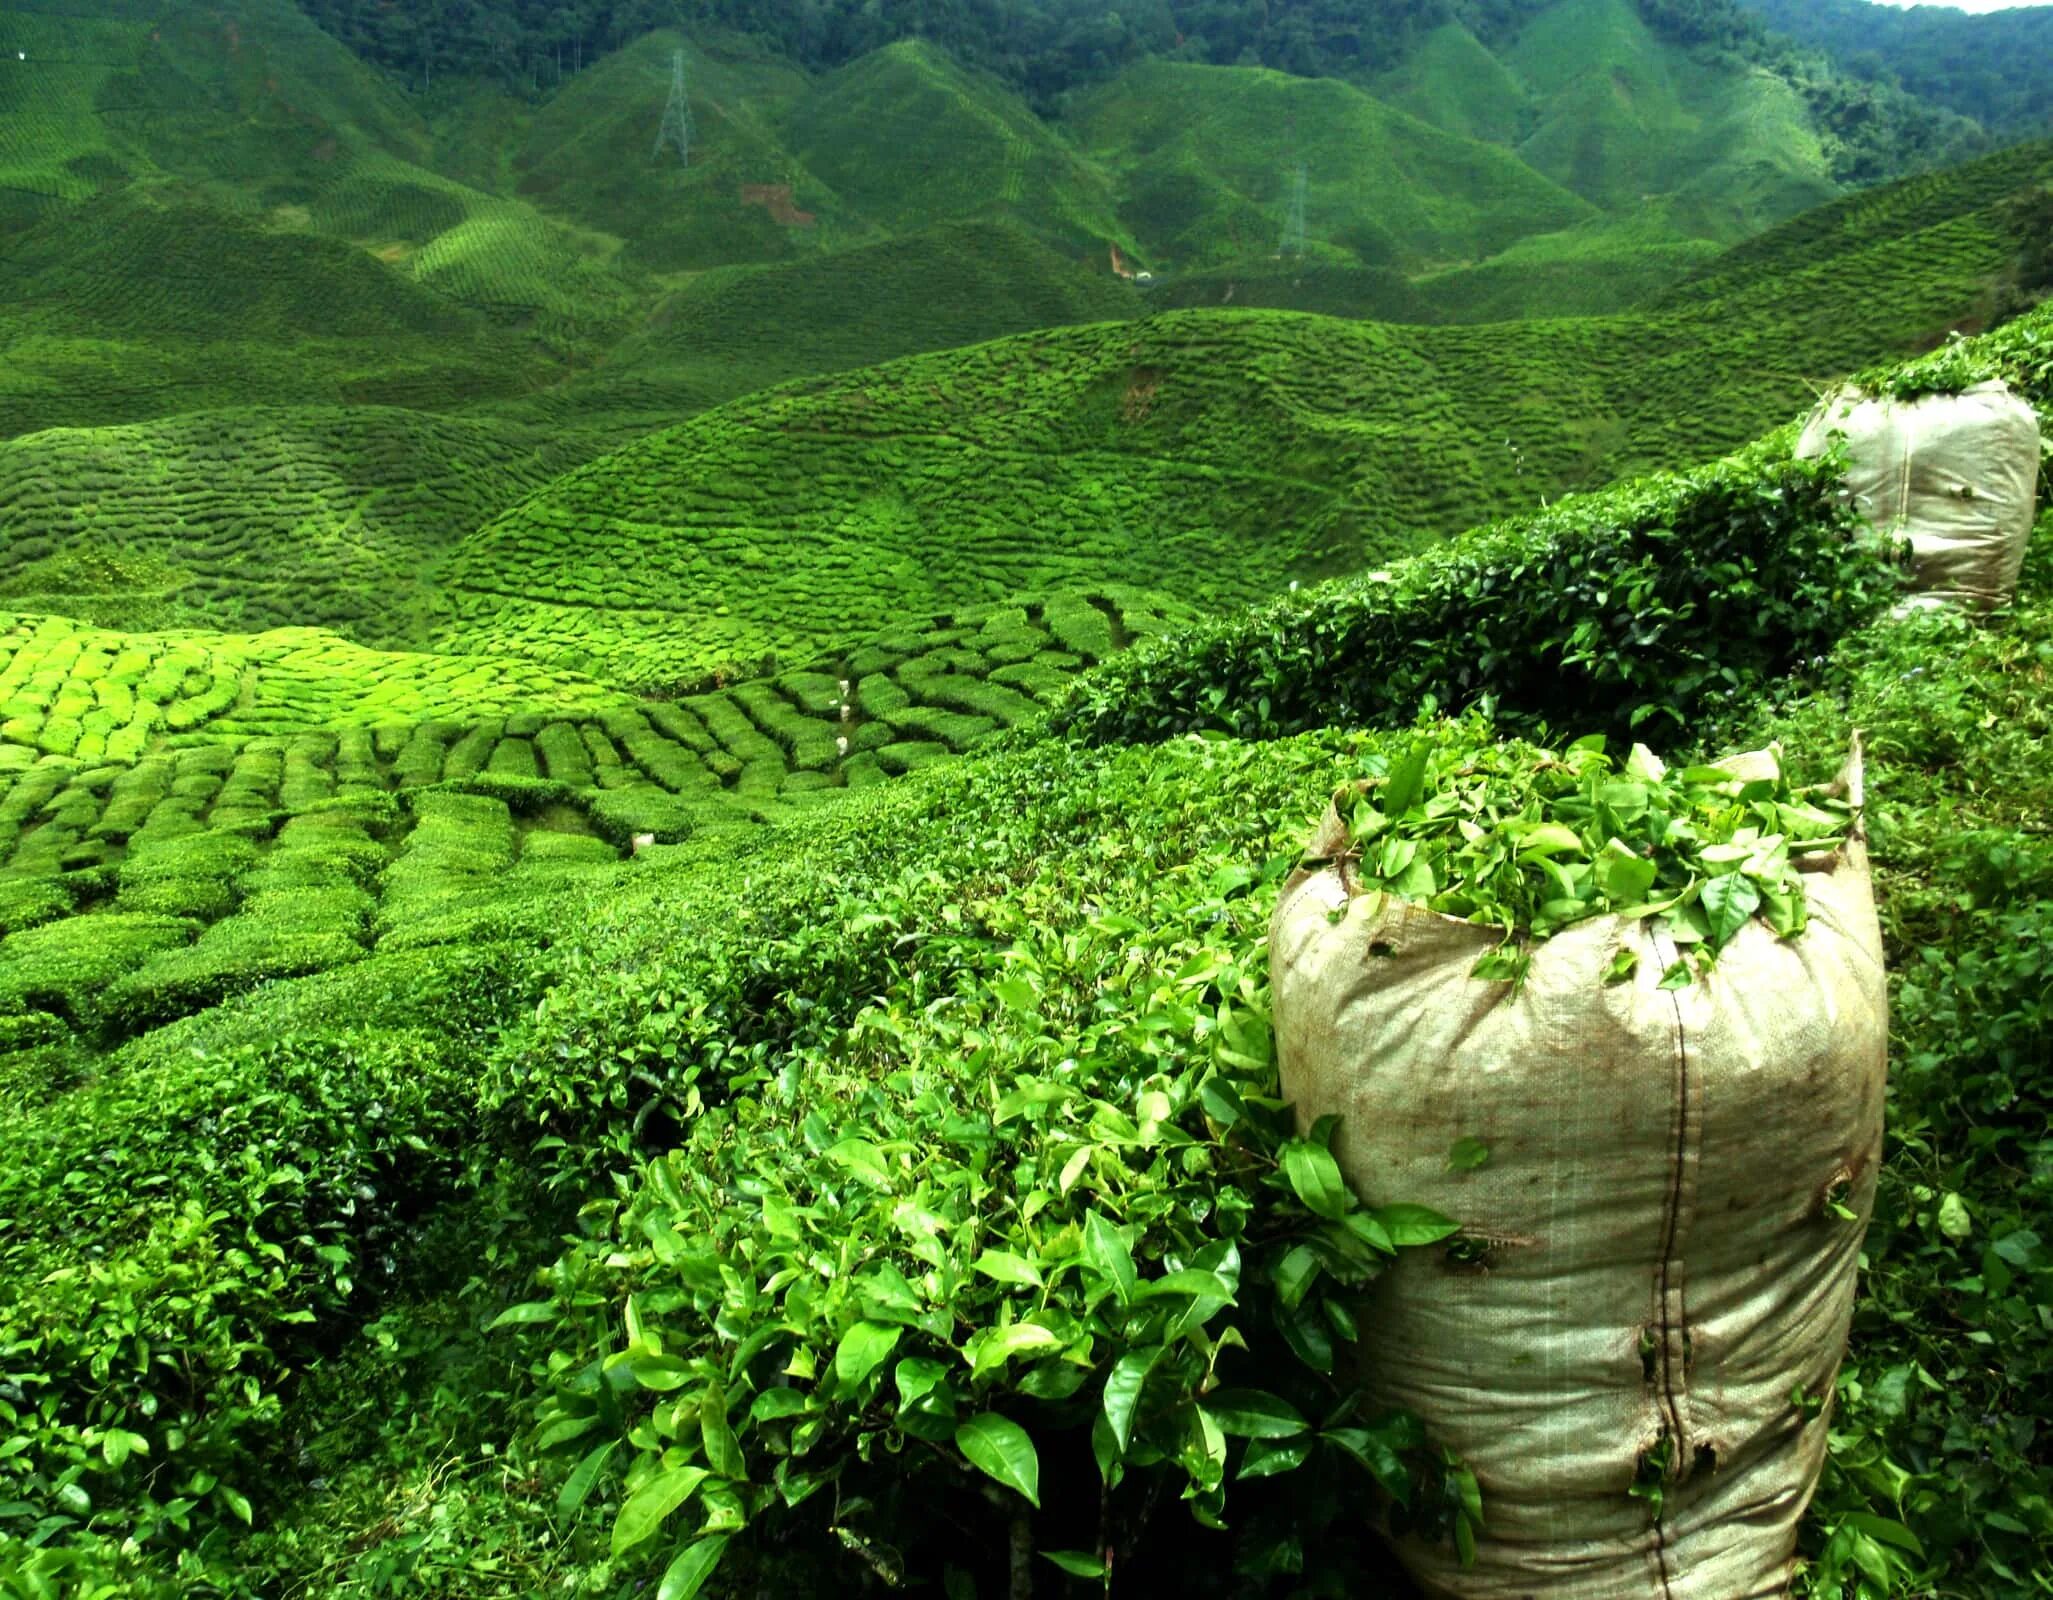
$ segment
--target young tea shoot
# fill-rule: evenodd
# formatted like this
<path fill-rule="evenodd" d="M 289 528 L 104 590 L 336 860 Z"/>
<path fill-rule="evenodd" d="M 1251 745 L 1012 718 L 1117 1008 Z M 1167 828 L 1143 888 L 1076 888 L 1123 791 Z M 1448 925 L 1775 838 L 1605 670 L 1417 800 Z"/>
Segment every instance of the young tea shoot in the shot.
<path fill-rule="evenodd" d="M 1492 742 L 1471 722 L 1424 730 L 1408 750 L 1335 796 L 1349 843 L 1338 860 L 1358 906 L 1374 916 L 1387 896 L 1502 932 L 1503 942 L 1475 967 L 1477 977 L 1518 983 L 1529 959 L 1528 945 L 1598 916 L 1657 921 L 1683 952 L 1661 980 L 1673 988 L 1690 983 L 1749 922 L 1758 918 L 1783 939 L 1800 935 L 1808 919 L 1800 862 L 1839 850 L 1854 828 L 1855 809 L 1828 787 L 1798 788 L 1787 777 L 1778 747 L 1706 766 L 1671 768 L 1640 744 L 1621 763 L 1607 753 L 1603 737 L 1584 738 L 1558 752 L 1520 741 Z M 1638 970 L 1638 952 L 1623 945 L 1607 971 L 1607 981 L 1624 982 Z"/>

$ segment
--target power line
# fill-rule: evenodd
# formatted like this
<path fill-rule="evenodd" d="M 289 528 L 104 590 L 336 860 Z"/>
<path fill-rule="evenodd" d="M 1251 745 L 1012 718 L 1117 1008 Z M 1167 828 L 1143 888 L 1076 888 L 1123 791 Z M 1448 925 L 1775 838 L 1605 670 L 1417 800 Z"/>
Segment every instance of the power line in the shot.
<path fill-rule="evenodd" d="M 687 91 L 684 52 L 679 50 L 673 53 L 671 88 L 662 123 L 656 140 L 654 154 L 660 159 L 667 145 L 676 149 L 681 164 L 688 165 L 694 129 Z"/>
<path fill-rule="evenodd" d="M 1300 257 L 1305 253 L 1307 234 L 1307 211 L 1308 169 L 1302 162 L 1296 169 L 1292 179 L 1290 207 L 1284 231 L 1278 249 L 1278 256 Z"/>

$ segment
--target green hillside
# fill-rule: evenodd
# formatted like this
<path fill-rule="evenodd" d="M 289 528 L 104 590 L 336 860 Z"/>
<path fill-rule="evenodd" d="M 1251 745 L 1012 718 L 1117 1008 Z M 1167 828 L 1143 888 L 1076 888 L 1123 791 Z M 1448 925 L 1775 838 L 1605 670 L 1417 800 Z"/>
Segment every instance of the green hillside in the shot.
<path fill-rule="evenodd" d="M 1690 274 L 1666 297 L 1676 303 L 1699 301 L 1730 293 L 1764 289 L 1790 273 L 1821 268 L 1835 260 L 1903 250 L 1907 241 L 1929 230 L 1951 228 L 1977 217 L 1980 227 L 2000 231 L 2018 225 L 2003 214 L 2008 203 L 2053 183 L 2053 142 L 2041 141 L 2021 145 L 1961 166 L 1851 195 L 1817 208 L 1734 248 Z"/>
<path fill-rule="evenodd" d="M 428 416 L 397 408 L 316 409 L 272 407 L 189 413 L 164 421 L 118 427 L 49 430 L 0 442 L 0 606 L 95 618 L 120 627 L 194 626 L 233 631 L 314 624 L 340 629 L 365 642 L 402 642 L 420 637 L 427 570 L 456 540 L 597 449 L 580 449 L 578 435 Z"/>
<path fill-rule="evenodd" d="M 573 426 L 598 422 L 652 429 L 787 379 L 878 364 L 902 355 L 953 348 L 1045 327 L 1128 319 L 1149 303 L 1113 275 L 1103 254 L 1082 260 L 1064 255 L 1016 223 L 978 220 L 909 231 L 879 243 L 782 264 L 735 266 L 698 273 L 659 301 L 639 329 L 612 348 L 600 370 L 541 396 L 496 408 L 509 415 L 545 417 Z"/>
<path fill-rule="evenodd" d="M 748 261 L 776 261 L 817 253 L 830 241 L 860 237 L 860 223 L 794 155 L 778 126 L 785 112 L 811 87 L 803 71 L 742 46 L 691 41 L 668 30 L 653 33 L 575 78 L 526 117 L 506 161 L 515 193 L 552 212 L 621 240 L 627 260 L 663 272 Z M 671 152 L 659 161 L 653 151 L 670 85 L 672 56 L 686 52 L 695 135 L 690 166 Z M 748 193 L 789 191 L 783 207 L 746 198 Z"/>
<path fill-rule="evenodd" d="M 1016 218 L 1075 253 L 1126 240 L 1107 179 L 1014 95 L 978 79 L 932 48 L 908 41 L 880 50 L 824 79 L 793 108 L 786 120 L 787 135 L 798 158 L 870 225 L 896 231 L 933 222 L 992 215 Z"/>
<path fill-rule="evenodd" d="M 84 7 L 25 0 L 0 20 L 7 70 L 0 79 L 0 190 L 15 219 L 135 178 L 167 173 L 201 184 L 283 185 L 319 172 L 346 145 L 375 149 L 400 159 L 418 159 L 426 150 L 425 128 L 403 98 L 284 0 L 232 0 L 204 11 L 127 0 Z"/>
<path fill-rule="evenodd" d="M 1562 0 L 1528 24 L 1507 53 L 1507 62 L 1532 88 L 1539 116 L 1517 148 L 1535 168 L 1608 210 L 1662 198 L 1685 233 L 1730 242 L 1828 199 L 1836 192 L 1825 152 L 1802 99 L 1788 83 L 1767 71 L 1736 66 L 1708 72 L 1651 33 L 1629 0 Z"/>
<path fill-rule="evenodd" d="M 171 187 L 140 185 L 50 210 L 0 244 L 0 437 L 50 427 L 125 422 L 232 404 L 367 403 L 446 407 L 497 393 L 519 393 L 558 370 L 558 362 L 524 335 L 503 328 L 481 303 L 467 303 L 340 239 L 187 198 Z"/>
<path fill-rule="evenodd" d="M 1147 253 L 1182 270 L 1275 255 L 1286 226 L 1295 171 L 1301 166 L 1307 175 L 1306 231 L 1316 257 L 1409 271 L 1478 259 L 1522 236 L 1566 227 L 1593 214 L 1589 206 L 1538 175 L 1509 152 L 1443 132 L 1336 80 L 1305 80 L 1262 69 L 1199 67 L 1151 61 L 1078 101 L 1067 120 L 1081 146 L 1117 176 L 1120 210 Z"/>
<path fill-rule="evenodd" d="M 688 683 L 774 657 L 785 666 L 895 620 L 1082 584 L 1125 583 L 1209 605 L 1324 575 L 1579 486 L 1733 444 L 1794 406 L 1825 376 L 1973 324 L 2017 248 L 2006 198 L 2053 174 L 2044 146 L 1837 203 L 1696 270 L 1696 250 L 1644 246 L 1683 281 L 1650 313 L 1474 328 L 1349 324 L 1242 314 L 1265 297 L 1335 309 L 1373 287 L 1352 268 L 1209 278 L 1140 292 L 1006 224 L 954 225 L 807 262 L 695 274 L 591 371 L 531 393 L 500 324 L 339 243 L 113 195 L 56 217 L 14 241 L 6 264 L 33 286 L 4 393 L 12 417 L 78 424 L 217 405 L 240 387 L 272 403 L 398 401 L 474 411 L 474 421 L 352 409 L 211 415 L 161 426 L 26 437 L 0 451 L 0 505 L 11 543 L 1 581 L 17 600 L 123 625 L 331 626 L 371 644 L 515 647 L 645 684 Z M 1547 307 L 1535 285 L 1615 280 L 1633 230 L 1594 224 L 1514 245 L 1526 273 L 1472 267 L 1431 279 L 1394 311 L 1424 321 L 1517 316 Z M 213 236 L 237 244 L 251 270 L 225 287 L 197 260 L 145 298 L 96 297 L 131 244 L 169 262 Z M 774 382 L 1069 323 L 1098 323 L 797 388 L 674 425 Z M 1227 311 L 1125 326 L 1120 320 L 1186 297 Z M 675 429 L 556 485 L 553 476 L 645 430 Z M 850 318 L 851 288 L 870 292 L 892 314 Z"/>
<path fill-rule="evenodd" d="M 1656 202 L 1623 217 L 1606 216 L 1570 229 L 1521 240 L 1486 261 L 1421 277 L 1413 291 L 1430 310 L 1426 320 L 1495 322 L 1537 317 L 1598 316 L 1624 311 L 1661 296 L 1680 278 L 1722 257 L 1721 248 L 1708 240 L 1689 237 L 1674 224 L 1670 208 Z"/>
<path fill-rule="evenodd" d="M 1374 82 L 1375 96 L 1447 132 L 1495 144 L 1516 147 L 1530 131 L 1538 114 L 1532 87 L 1460 23 L 1450 21 L 1429 33 L 1408 62 Z"/>
<path fill-rule="evenodd" d="M 1979 315 L 2015 250 L 2004 206 L 1979 203 L 2041 170 L 2043 151 L 1963 176 L 1947 221 L 1851 238 L 1775 273 L 1705 278 L 1706 292 L 1649 313 L 1473 327 L 1396 326 L 1256 311 L 1197 311 L 1015 338 L 785 388 L 727 406 L 571 473 L 463 542 L 444 569 L 448 611 L 436 637 L 453 648 L 508 647 L 651 687 L 799 662 L 833 640 L 893 619 L 1109 579 L 1214 607 L 1366 564 L 1569 490 L 1730 448 L 1802 405 L 1831 374 L 1930 344 Z M 1916 181 L 1875 201 L 1910 220 L 1947 213 Z M 1803 222 L 1785 245 L 1770 234 L 1761 252 L 1802 251 Z"/>
<path fill-rule="evenodd" d="M 385 403 L 437 407 L 548 382 L 579 352 L 622 333 L 649 291 L 612 261 L 619 245 L 547 222 L 532 206 L 455 183 L 430 169 L 432 138 L 417 109 L 283 0 L 238 0 L 205 14 L 135 4 L 94 16 L 36 6 L 9 17 L 13 59 L 0 95 L 14 95 L 0 149 L 0 187 L 18 222 L 0 237 L 0 431 L 130 421 L 208 406 L 260 403 Z"/>
<path fill-rule="evenodd" d="M 1846 70 L 1861 77 L 1894 80 L 1913 93 L 1975 119 L 2007 137 L 2041 137 L 2053 131 L 2053 11 L 2042 4 L 2027 4 L 1976 13 L 1938 4 L 1901 8 L 1857 0 L 1742 0 L 1767 26 L 1826 52 Z"/>

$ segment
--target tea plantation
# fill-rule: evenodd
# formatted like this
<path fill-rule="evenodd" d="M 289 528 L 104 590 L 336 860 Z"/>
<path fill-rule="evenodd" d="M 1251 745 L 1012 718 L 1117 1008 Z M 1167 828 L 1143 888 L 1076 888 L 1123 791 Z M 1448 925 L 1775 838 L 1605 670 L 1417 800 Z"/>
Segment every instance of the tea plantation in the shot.
<path fill-rule="evenodd" d="M 2018 250 L 1993 194 L 2053 173 L 2053 147 L 2038 145 L 1960 183 L 1960 211 L 1920 229 L 1916 201 L 1903 202 L 1910 227 L 1772 274 L 1734 267 L 1668 308 L 1620 317 L 1453 327 L 1360 323 L 1256 311 L 1187 312 L 1024 336 L 777 389 L 728 405 L 572 472 L 468 538 L 443 569 L 449 610 L 435 638 L 453 648 L 512 648 L 648 685 L 790 661 L 902 611 L 938 610 L 1103 576 L 1211 607 L 1387 560 L 1435 537 L 1630 473 L 1730 449 L 1804 403 L 1828 374 L 1869 363 L 1918 328 L 1933 338 L 1976 307 Z"/>
<path fill-rule="evenodd" d="M 2038 304 L 2053 144 L 2026 144 L 1852 192 L 1843 109 L 1912 114 L 1755 48 L 1723 0 L 1519 0 L 1096 11 L 1001 0 L 908 22 L 895 8 L 364 7 L 349 0 L 25 0 L 0 15 L 0 1529 L 0 1600 L 350 1600 L 863 1594 L 1411 1596 L 1376 1524 L 1462 1552 L 1492 1537 L 1492 1485 L 1417 1419 L 1359 1403 L 1363 1293 L 1396 1263 L 1487 1274 L 1474 1219 L 1348 1189 L 1326 1124 L 1300 1129 L 1281 1096 L 1269 1006 L 1268 919 L 1335 787 L 1595 738 L 1682 766 L 1777 742 L 1798 785 L 1828 780 L 1858 734 L 1893 1008 L 1889 1132 L 1849 1357 L 1832 1390 L 1790 1400 L 1832 1443 L 1792 1576 L 1799 1600 L 2000 1600 L 2053 1590 L 2052 1235 L 2053 513 L 2041 510 L 2016 603 L 1985 617 L 1898 613 L 1903 565 L 1847 499 L 1842 459 L 1793 460 L 1794 421 L 1848 373 L 1905 396 L 2003 378 L 2053 427 L 2053 302 Z M 690 151 L 655 140 L 681 57 Z M 1651 1449 L 1634 1495 L 1659 1542 L 1663 1467 Z"/>

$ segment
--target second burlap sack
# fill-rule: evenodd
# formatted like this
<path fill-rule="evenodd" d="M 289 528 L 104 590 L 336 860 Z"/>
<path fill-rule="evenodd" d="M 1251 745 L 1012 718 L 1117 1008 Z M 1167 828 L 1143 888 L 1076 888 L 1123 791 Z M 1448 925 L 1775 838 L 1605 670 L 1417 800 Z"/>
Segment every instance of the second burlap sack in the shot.
<path fill-rule="evenodd" d="M 1795 453 L 1804 459 L 1824 454 L 1836 434 L 1846 438 L 1848 488 L 1877 530 L 1909 541 L 1916 588 L 1931 601 L 1985 609 L 2008 603 L 2017 586 L 2033 525 L 2042 449 L 2039 423 L 2032 406 L 1999 381 L 1989 381 L 1955 394 L 1933 394 L 1905 402 L 1843 389 L 1817 408 L 1803 430 Z"/>

